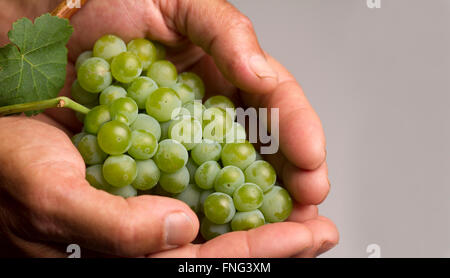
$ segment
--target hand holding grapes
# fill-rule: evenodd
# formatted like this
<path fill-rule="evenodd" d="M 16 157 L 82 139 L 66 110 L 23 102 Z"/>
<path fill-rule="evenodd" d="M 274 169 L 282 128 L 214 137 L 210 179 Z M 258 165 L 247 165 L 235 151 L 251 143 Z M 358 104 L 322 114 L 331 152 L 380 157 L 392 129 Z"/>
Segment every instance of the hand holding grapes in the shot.
<path fill-rule="evenodd" d="M 139 37 L 148 37 L 173 47 L 168 55 L 180 71 L 189 70 L 197 72 L 205 81 L 208 93 L 219 92 L 242 101 L 242 105 L 280 108 L 280 141 L 282 153 L 266 159 L 273 164 L 297 203 L 288 223 L 271 224 L 250 231 L 227 234 L 202 245 L 185 245 L 194 239 L 198 229 L 196 217 L 184 204 L 175 200 L 151 196 L 143 196 L 124 200 L 93 189 L 84 179 L 84 165 L 76 150 L 62 133 L 55 128 L 27 119 L 0 119 L 0 125 L 12 133 L 2 135 L 0 149 L 2 161 L 11 167 L 0 170 L 5 181 L 2 198 L 11 198 L 10 206 L 22 204 L 30 210 L 30 215 L 8 215 L 14 227 L 22 227 L 23 231 L 37 231 L 32 236 L 7 226 L 13 247 L 19 245 L 30 254 L 41 256 L 36 250 L 47 250 L 49 255 L 56 255 L 63 250 L 58 244 L 75 242 L 101 253 L 123 256 L 233 256 L 314 256 L 328 249 L 336 243 L 338 237 L 334 225 L 328 220 L 317 215 L 316 206 L 327 196 L 328 186 L 324 141 L 320 122 L 293 78 L 282 66 L 261 51 L 248 21 L 229 5 L 220 1 L 144 1 L 136 2 L 91 0 L 72 20 L 76 31 L 68 47 L 72 62 L 83 51 L 90 48 L 99 37 L 106 33 L 115 33 L 127 41 Z M 48 114 L 65 126 L 73 129 L 79 125 L 72 112 L 53 111 Z M 174 242 L 167 242 L 166 227 L 167 217 L 173 213 L 180 224 L 182 232 L 172 235 Z M 186 36 L 213 56 L 214 60 L 187 40 Z M 75 76 L 72 63 L 67 84 L 71 84 Z M 239 90 L 223 78 L 218 68 L 235 85 L 243 90 Z M 185 246 L 157 253 L 179 245 Z M 278 240 L 272 244 L 272 238 L 277 235 Z M 11 156 L 13 148 L 18 155 Z M 26 165 L 31 165 L 28 171 L 24 169 Z M 23 223 L 33 219 L 28 225 Z"/>

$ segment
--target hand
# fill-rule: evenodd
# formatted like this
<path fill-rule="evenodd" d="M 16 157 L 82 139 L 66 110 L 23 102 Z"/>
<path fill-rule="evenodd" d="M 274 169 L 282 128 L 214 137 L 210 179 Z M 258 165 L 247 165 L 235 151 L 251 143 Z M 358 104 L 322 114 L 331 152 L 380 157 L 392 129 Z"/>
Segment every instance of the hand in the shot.
<path fill-rule="evenodd" d="M 73 63 L 83 50 L 91 49 L 96 39 L 106 33 L 114 33 L 127 40 L 139 37 L 148 37 L 170 46 L 169 57 L 179 69 L 197 72 L 204 80 L 209 94 L 220 92 L 248 106 L 280 107 L 280 154 L 266 157 L 277 169 L 279 175 L 297 203 L 288 222 L 266 225 L 247 232 L 235 232 L 221 236 L 204 244 L 186 244 L 193 240 L 198 230 L 198 221 L 192 211 L 179 201 L 155 196 L 142 196 L 125 200 L 94 189 L 84 180 L 84 166 L 81 158 L 66 136 L 55 128 L 29 119 L 6 118 L 0 120 L 1 128 L 12 132 L 0 135 L 0 161 L 8 166 L 0 169 L 2 179 L 1 196 L 9 203 L 1 210 L 7 212 L 0 216 L 3 230 L 8 231 L 9 243 L 13 247 L 20 241 L 29 254 L 37 256 L 59 256 L 62 249 L 57 247 L 59 243 L 78 243 L 83 247 L 104 254 L 121 256 L 184 257 L 265 257 L 316 256 L 337 244 L 339 234 L 331 221 L 318 215 L 317 205 L 325 199 L 329 190 L 326 161 L 325 140 L 320 121 L 295 80 L 288 71 L 260 49 L 250 22 L 228 3 L 216 0 L 133 1 L 113 0 L 92 0 L 72 18 L 75 31 L 69 45 L 70 64 L 68 68 L 68 81 L 62 93 L 68 95 L 70 85 L 75 77 Z M 166 242 L 165 218 L 173 212 L 185 214 L 180 219 L 191 219 L 182 225 L 182 232 L 174 235 L 175 242 Z M 54 110 L 47 113 L 66 127 L 75 129 L 80 127 L 72 112 Z M 39 250 L 54 250 L 44 254 Z M 55 7 L 57 1 L 49 1 Z M 13 209 L 16 205 L 24 210 Z"/>

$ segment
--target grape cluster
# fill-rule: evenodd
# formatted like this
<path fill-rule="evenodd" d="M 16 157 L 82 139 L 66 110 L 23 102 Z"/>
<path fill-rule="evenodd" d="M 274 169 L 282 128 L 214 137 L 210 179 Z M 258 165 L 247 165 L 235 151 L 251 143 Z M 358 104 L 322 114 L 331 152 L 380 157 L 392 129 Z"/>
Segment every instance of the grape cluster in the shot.
<path fill-rule="evenodd" d="M 178 73 L 176 67 L 166 59 L 163 45 L 144 39 L 136 39 L 126 44 L 119 36 L 105 35 L 96 42 L 93 51 L 86 51 L 79 56 L 76 62 L 77 77 L 71 89 L 72 99 L 91 108 L 87 115 L 77 115 L 84 123 L 83 131 L 71 138 L 87 165 L 86 179 L 94 187 L 125 198 L 143 194 L 152 194 L 175 198 L 185 202 L 198 214 L 201 220 L 201 234 L 207 240 L 227 232 L 254 228 L 264 224 L 283 221 L 289 216 L 292 209 L 292 201 L 287 191 L 277 183 L 276 170 L 255 151 L 252 144 L 247 141 L 245 128 L 235 121 L 235 104 L 226 96 L 214 96 L 202 103 L 205 92 L 203 81 L 195 73 L 189 72 Z"/>

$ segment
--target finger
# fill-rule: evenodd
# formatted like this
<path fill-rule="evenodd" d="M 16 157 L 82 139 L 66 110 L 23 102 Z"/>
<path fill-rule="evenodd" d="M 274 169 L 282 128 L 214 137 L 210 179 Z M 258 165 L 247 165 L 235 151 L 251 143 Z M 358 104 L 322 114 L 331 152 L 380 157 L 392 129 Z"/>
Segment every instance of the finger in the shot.
<path fill-rule="evenodd" d="M 304 222 L 303 224 L 308 227 L 311 232 L 313 236 L 313 243 L 311 248 L 300 253 L 295 256 L 297 257 L 315 257 L 331 249 L 338 244 L 339 240 L 339 234 L 337 229 L 334 223 L 328 219 L 320 215 L 318 218 Z"/>
<path fill-rule="evenodd" d="M 317 206 L 313 205 L 301 205 L 298 203 L 294 203 L 294 206 L 292 211 L 291 214 L 286 221 L 292 222 L 296 222 L 300 223 L 304 222 L 308 220 L 317 218 L 318 214 L 318 210 Z"/>
<path fill-rule="evenodd" d="M 151 257 L 169 258 L 174 257 L 202 258 L 211 257 L 215 258 L 220 257 L 226 258 L 233 257 L 237 258 L 260 257 L 289 257 L 309 249 L 312 245 L 313 236 L 308 228 L 303 224 L 291 222 L 284 222 L 282 223 L 268 224 L 252 230 L 228 233 L 213 239 L 203 244 L 199 245 L 190 244 L 179 248 L 151 255 Z"/>
<path fill-rule="evenodd" d="M 200 46 L 209 54 L 213 57 L 217 65 L 226 78 L 238 87 L 248 92 L 255 93 L 267 93 L 272 91 L 276 86 L 278 82 L 278 78 L 277 74 L 268 63 L 264 54 L 260 47 L 252 25 L 251 21 L 230 4 L 225 1 L 205 0 L 207 1 L 195 1 L 191 0 L 187 1 L 177 0 L 179 1 L 158 1 L 162 14 L 170 19 L 170 24 L 174 25 L 178 32 L 186 36 L 195 44 Z"/>

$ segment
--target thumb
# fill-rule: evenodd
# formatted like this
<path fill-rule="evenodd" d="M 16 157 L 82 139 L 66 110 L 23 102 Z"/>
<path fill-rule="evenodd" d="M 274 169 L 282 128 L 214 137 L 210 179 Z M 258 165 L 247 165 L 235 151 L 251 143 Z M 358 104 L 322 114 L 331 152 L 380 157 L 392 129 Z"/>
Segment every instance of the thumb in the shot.
<path fill-rule="evenodd" d="M 225 77 L 235 85 L 246 92 L 255 93 L 267 93 L 273 91 L 278 83 L 278 74 L 269 64 L 264 53 L 259 45 L 254 29 L 250 20 L 229 3 L 225 1 L 209 0 L 204 0 L 200 1 L 196 0 L 178 0 L 176 5 L 160 5 L 165 7 L 161 7 L 164 11 L 172 20 L 175 24 L 179 32 L 186 36 L 195 44 L 201 47 L 214 58 L 215 62 Z"/>

